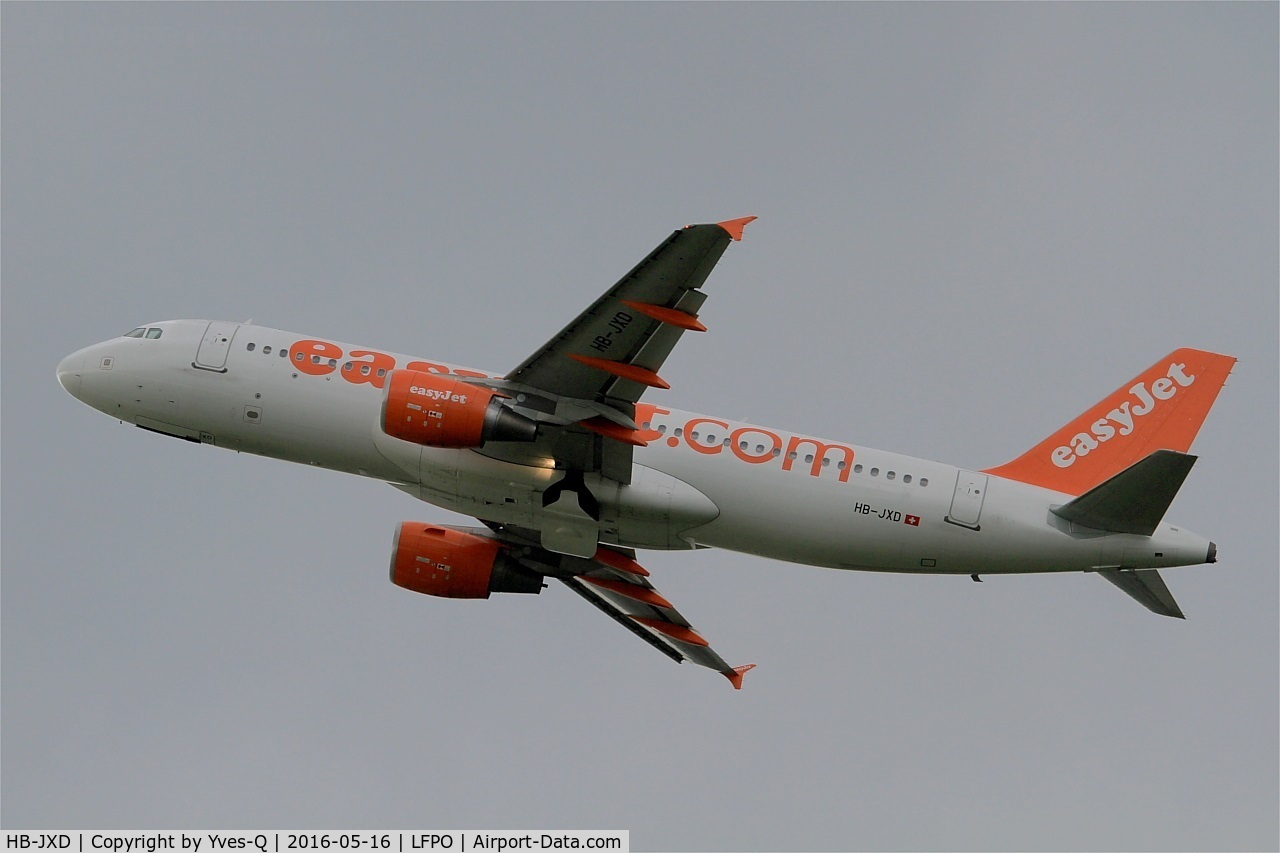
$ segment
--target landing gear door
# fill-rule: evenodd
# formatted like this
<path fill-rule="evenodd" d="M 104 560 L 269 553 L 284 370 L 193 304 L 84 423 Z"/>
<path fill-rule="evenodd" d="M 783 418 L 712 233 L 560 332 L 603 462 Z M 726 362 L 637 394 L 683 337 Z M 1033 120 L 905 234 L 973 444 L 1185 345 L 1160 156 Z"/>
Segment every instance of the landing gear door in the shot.
<path fill-rule="evenodd" d="M 956 485 L 950 510 L 945 520 L 950 523 L 976 530 L 980 529 L 979 521 L 985 495 L 988 477 L 986 475 L 962 470 L 958 474 Z"/>
<path fill-rule="evenodd" d="M 208 326 L 200 344 L 193 367 L 225 373 L 228 354 L 239 324 L 217 321 L 212 321 Z"/>

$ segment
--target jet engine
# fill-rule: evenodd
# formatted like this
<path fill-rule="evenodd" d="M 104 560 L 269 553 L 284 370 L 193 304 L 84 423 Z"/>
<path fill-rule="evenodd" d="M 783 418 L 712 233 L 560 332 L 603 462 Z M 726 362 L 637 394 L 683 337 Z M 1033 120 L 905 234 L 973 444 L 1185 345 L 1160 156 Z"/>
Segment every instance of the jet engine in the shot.
<path fill-rule="evenodd" d="M 419 522 L 403 522 L 395 535 L 390 570 L 391 581 L 398 586 L 420 593 L 449 598 L 488 598 L 492 592 L 541 593 L 543 577 L 521 565 L 507 554 L 503 545 L 481 532 Z"/>
<path fill-rule="evenodd" d="M 476 448 L 489 441 L 534 441 L 537 436 L 537 422 L 502 405 L 502 396 L 493 391 L 464 382 L 454 377 L 409 370 L 396 370 L 391 373 L 386 388 L 381 416 L 383 431 L 388 435 L 421 445 L 452 448 Z"/>

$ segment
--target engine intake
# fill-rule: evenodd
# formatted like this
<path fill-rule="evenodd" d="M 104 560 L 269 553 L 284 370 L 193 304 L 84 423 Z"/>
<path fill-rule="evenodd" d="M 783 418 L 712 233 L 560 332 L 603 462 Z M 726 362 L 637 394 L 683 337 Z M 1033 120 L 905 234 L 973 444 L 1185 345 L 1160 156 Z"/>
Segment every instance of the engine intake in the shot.
<path fill-rule="evenodd" d="M 382 429 L 387 435 L 415 443 L 434 447 L 467 448 L 479 447 L 489 441 L 534 441 L 537 436 L 537 422 L 502 405 L 503 396 L 491 390 L 466 383 L 454 377 L 409 370 L 392 371 L 387 383 L 382 412 Z"/>
<path fill-rule="evenodd" d="M 488 598 L 491 593 L 541 593 L 543 577 L 521 565 L 508 555 L 501 543 L 483 533 L 418 522 L 403 522 L 395 534 L 390 568 L 390 579 L 394 584 L 416 592 L 448 598 Z"/>

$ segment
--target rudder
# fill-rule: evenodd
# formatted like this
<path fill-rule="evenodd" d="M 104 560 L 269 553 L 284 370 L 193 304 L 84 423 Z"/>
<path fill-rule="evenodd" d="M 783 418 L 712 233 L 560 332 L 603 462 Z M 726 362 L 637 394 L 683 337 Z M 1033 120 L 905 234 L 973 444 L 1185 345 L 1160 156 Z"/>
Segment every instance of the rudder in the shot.
<path fill-rule="evenodd" d="M 1187 451 L 1235 364 L 1234 357 L 1186 348 L 1170 353 L 1017 459 L 982 472 L 1074 495 L 1080 495 L 1128 468 L 1157 450 Z"/>

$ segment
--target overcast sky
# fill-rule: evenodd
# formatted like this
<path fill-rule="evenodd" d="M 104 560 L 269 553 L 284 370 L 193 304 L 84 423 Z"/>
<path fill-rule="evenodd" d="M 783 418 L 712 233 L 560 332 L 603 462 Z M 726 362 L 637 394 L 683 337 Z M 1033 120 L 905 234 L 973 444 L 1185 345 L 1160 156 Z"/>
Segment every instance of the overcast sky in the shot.
<path fill-rule="evenodd" d="M 2 818 L 5 828 L 629 828 L 635 849 L 1276 849 L 1278 838 L 1278 276 L 1277 4 L 437 5 L 3 4 L 2 17 L 3 385 Z M 650 401 L 980 468 L 1014 457 L 1175 347 L 1194 346 L 1241 358 L 1193 450 L 1201 456 L 1168 517 L 1218 542 L 1220 562 L 1165 573 L 1188 621 L 1157 618 L 1101 579 L 1083 575 L 962 578 L 845 573 L 720 552 L 643 554 L 655 582 L 732 663 L 758 663 L 740 693 L 706 670 L 672 664 L 562 588 L 471 603 L 414 595 L 387 582 L 391 534 L 402 519 L 466 522 L 376 482 L 172 441 L 112 421 L 69 397 L 53 378 L 61 356 L 152 320 L 191 317 L 244 320 L 502 372 L 518 364 L 676 227 L 758 214 L 707 282 L 706 335 L 684 337 Z"/>

